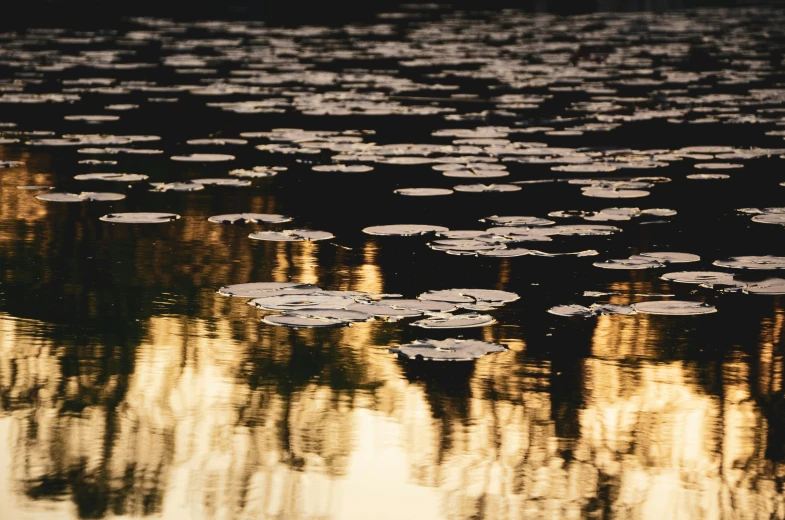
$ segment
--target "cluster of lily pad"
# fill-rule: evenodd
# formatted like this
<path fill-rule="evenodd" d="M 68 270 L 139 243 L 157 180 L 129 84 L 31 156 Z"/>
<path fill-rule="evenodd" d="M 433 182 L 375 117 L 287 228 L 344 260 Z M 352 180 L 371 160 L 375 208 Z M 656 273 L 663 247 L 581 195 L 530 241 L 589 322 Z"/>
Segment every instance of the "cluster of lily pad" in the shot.
<path fill-rule="evenodd" d="M 429 291 L 421 294 L 415 299 L 404 299 L 400 295 L 376 294 L 354 291 L 338 291 L 324 290 L 314 285 L 292 282 L 258 282 L 224 286 L 217 291 L 221 295 L 251 299 L 248 304 L 266 311 L 277 311 L 278 314 L 266 315 L 262 321 L 269 324 L 295 328 L 315 328 L 348 326 L 356 322 L 365 322 L 377 318 L 394 321 L 406 318 L 419 318 L 411 326 L 429 329 L 459 329 L 486 326 L 497 322 L 492 316 L 484 313 L 518 299 L 518 295 L 505 291 L 482 289 L 453 289 Z M 454 313 L 460 309 L 468 312 Z"/>
<path fill-rule="evenodd" d="M 520 244 L 535 242 L 551 242 L 555 236 L 600 236 L 613 234 L 621 231 L 619 227 L 598 224 L 556 225 L 554 221 L 532 216 L 492 216 L 479 220 L 497 225 L 481 230 L 453 230 L 440 226 L 413 224 L 371 226 L 363 229 L 364 233 L 377 236 L 409 236 L 434 234 L 436 239 L 426 244 L 432 249 L 454 255 L 485 256 L 489 257 L 544 256 L 548 257 L 568 255 L 583 256 L 593 256 L 600 254 L 595 250 L 587 250 L 565 253 L 552 253 L 521 247 Z"/>

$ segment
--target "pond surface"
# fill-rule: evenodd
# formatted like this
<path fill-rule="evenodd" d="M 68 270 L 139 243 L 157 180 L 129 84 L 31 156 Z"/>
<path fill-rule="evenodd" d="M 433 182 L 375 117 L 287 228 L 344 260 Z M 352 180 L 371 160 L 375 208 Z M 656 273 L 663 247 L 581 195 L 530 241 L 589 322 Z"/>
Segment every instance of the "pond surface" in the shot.
<path fill-rule="evenodd" d="M 785 13 L 780 9 L 756 8 L 561 17 L 520 12 L 470 13 L 426 7 L 382 13 L 373 24 L 272 27 L 260 22 L 177 22 L 143 17 L 99 30 L 32 28 L 0 35 L 0 519 L 90 518 L 247 519 L 785 518 L 785 396 L 784 392 L 785 196 Z"/>

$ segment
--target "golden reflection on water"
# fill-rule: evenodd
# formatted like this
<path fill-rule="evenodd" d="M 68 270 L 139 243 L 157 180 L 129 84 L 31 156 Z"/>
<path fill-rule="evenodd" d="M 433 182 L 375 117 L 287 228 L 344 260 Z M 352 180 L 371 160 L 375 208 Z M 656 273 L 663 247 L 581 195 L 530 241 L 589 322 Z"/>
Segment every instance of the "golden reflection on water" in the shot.
<path fill-rule="evenodd" d="M 406 338 L 381 322 L 359 324 L 339 331 L 293 330 L 260 325 L 258 311 L 238 301 L 219 296 L 211 289 L 194 296 L 199 313 L 160 312 L 178 299 L 165 293 L 158 296 L 154 313 L 140 324 L 140 338 L 91 339 L 63 332 L 64 325 L 0 314 L 0 518 L 145 517 L 203 519 L 531 518 L 740 519 L 785 518 L 783 495 L 782 331 L 785 314 L 775 306 L 759 324 L 758 345 L 706 360 L 665 353 L 667 320 L 650 316 L 600 316 L 593 325 L 586 356 L 565 361 L 532 355 L 518 325 L 497 325 L 478 332 L 483 339 L 505 343 L 510 350 L 464 366 L 424 373 L 391 357 L 384 349 Z M 386 291 L 376 243 L 367 240 L 360 250 L 329 249 L 340 268 L 328 270 L 318 258 L 330 247 L 310 243 L 261 246 L 240 240 L 232 247 L 192 248 L 193 260 L 168 272 L 140 266 L 149 284 L 170 283 L 183 268 L 198 283 L 262 279 L 319 283 L 331 276 L 330 287 L 379 293 Z M 193 220 L 182 237 L 184 241 L 226 244 L 229 230 Z M 615 283 L 611 303 L 625 304 L 653 290 L 648 282 Z M 84 287 L 71 287 L 76 297 L 86 292 L 88 315 L 99 316 L 104 302 Z M 24 209 L 21 197 L 9 211 L 30 216 L 25 229 L 34 229 L 36 212 L 47 205 Z M 511 276 L 508 262 L 498 273 L 498 288 L 503 288 Z M 232 257 L 254 257 L 258 263 L 234 263 Z M 128 231 L 112 229 L 119 239 Z"/>

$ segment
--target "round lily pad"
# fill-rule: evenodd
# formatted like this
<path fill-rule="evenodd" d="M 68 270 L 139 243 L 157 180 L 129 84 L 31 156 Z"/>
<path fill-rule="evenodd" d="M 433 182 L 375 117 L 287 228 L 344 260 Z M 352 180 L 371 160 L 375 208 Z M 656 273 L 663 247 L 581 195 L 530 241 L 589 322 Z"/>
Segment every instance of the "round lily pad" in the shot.
<path fill-rule="evenodd" d="M 238 214 L 229 214 L 217 215 L 209 217 L 208 221 L 215 223 L 230 224 L 266 223 L 274 223 L 272 224 L 284 223 L 292 221 L 292 218 L 283 215 L 273 214 L 245 213 Z"/>
<path fill-rule="evenodd" d="M 208 186 L 217 186 L 240 187 L 247 187 L 252 185 L 252 181 L 248 180 L 236 178 L 203 178 L 199 179 L 195 179 L 191 182 L 198 184 Z"/>
<path fill-rule="evenodd" d="M 770 255 L 762 256 L 746 256 L 732 257 L 726 260 L 718 260 L 712 263 L 716 266 L 737 269 L 768 270 L 781 269 L 785 269 L 785 257 L 774 256 Z"/>
<path fill-rule="evenodd" d="M 637 255 L 635 255 L 625 259 L 611 259 L 601 262 L 595 262 L 593 266 L 608 269 L 640 269 L 659 268 L 664 267 L 664 264 L 653 258 L 649 258 Z"/>
<path fill-rule="evenodd" d="M 249 234 L 249 238 L 256 240 L 269 241 L 284 241 L 288 242 L 305 241 L 318 241 L 331 239 L 336 237 L 332 233 L 321 231 L 298 229 L 293 230 L 273 231 L 263 231 Z"/>
<path fill-rule="evenodd" d="M 100 217 L 100 220 L 113 223 L 144 224 L 156 224 L 170 222 L 179 219 L 180 215 L 169 213 L 141 212 L 128 212 L 126 213 L 120 213 L 108 214 Z"/>
<path fill-rule="evenodd" d="M 691 263 L 700 261 L 700 257 L 697 255 L 687 253 L 671 252 L 646 252 L 639 255 L 640 256 L 650 258 L 665 263 Z"/>
<path fill-rule="evenodd" d="M 785 279 L 779 278 L 772 278 L 762 281 L 748 284 L 744 287 L 744 291 L 751 294 L 785 295 Z"/>
<path fill-rule="evenodd" d="M 520 186 L 509 184 L 492 184 L 488 185 L 482 184 L 470 184 L 468 185 L 457 185 L 452 188 L 456 191 L 461 192 L 477 193 L 484 192 L 513 192 L 522 190 Z"/>
<path fill-rule="evenodd" d="M 83 181 L 96 180 L 120 182 L 124 182 L 129 183 L 147 180 L 149 176 L 142 174 L 116 173 L 89 173 L 87 174 L 81 174 L 74 176 L 74 179 Z"/>
<path fill-rule="evenodd" d="M 222 295 L 229 296 L 251 298 L 255 298 L 270 295 L 277 292 L 295 289 L 307 289 L 313 292 L 321 291 L 318 287 L 314 285 L 294 282 L 253 282 L 251 283 L 235 284 L 221 287 L 217 292 Z"/>
<path fill-rule="evenodd" d="M 724 285 L 734 282 L 734 276 L 730 273 L 714 271 L 682 271 L 664 274 L 660 278 L 667 281 L 671 281 L 679 283 L 701 284 L 709 286 L 714 285 Z"/>
<path fill-rule="evenodd" d="M 449 228 L 438 226 L 415 224 L 401 224 L 397 225 L 386 225 L 366 227 L 362 231 L 367 234 L 371 235 L 386 236 L 408 236 L 421 235 L 434 232 L 447 232 Z"/>
<path fill-rule="evenodd" d="M 249 304 L 258 308 L 267 310 L 280 311 L 302 309 L 344 309 L 356 301 L 353 297 L 325 294 L 317 294 L 282 294 L 262 297 L 251 300 Z"/>
<path fill-rule="evenodd" d="M 77 194 L 70 193 L 50 192 L 36 195 L 36 199 L 53 202 L 81 202 L 104 201 L 115 201 L 125 199 L 125 195 L 116 193 L 88 192 L 84 192 Z"/>
<path fill-rule="evenodd" d="M 493 324 L 497 322 L 491 315 L 472 313 L 458 315 L 446 314 L 435 315 L 428 318 L 416 321 L 410 324 L 413 326 L 430 329 L 443 329 L 466 328 L 479 327 Z"/>
<path fill-rule="evenodd" d="M 191 154 L 179 156 L 173 156 L 169 158 L 172 160 L 182 162 L 220 162 L 231 161 L 235 159 L 235 156 L 226 154 L 202 154 L 194 153 L 196 154 Z"/>
<path fill-rule="evenodd" d="M 393 190 L 397 194 L 408 196 L 441 196 L 453 194 L 453 190 L 449 189 L 435 188 L 405 188 Z"/>
<path fill-rule="evenodd" d="M 652 301 L 637 303 L 631 306 L 636 312 L 644 314 L 669 315 L 697 315 L 708 314 L 717 312 L 716 307 L 705 303 L 688 301 L 672 300 L 662 300 L 658 301 Z"/>
<path fill-rule="evenodd" d="M 411 360 L 420 359 L 428 361 L 471 361 L 492 353 L 502 352 L 506 350 L 504 346 L 499 344 L 475 340 L 450 339 L 441 340 L 418 340 L 413 343 L 403 345 L 389 349 L 390 352 Z"/>

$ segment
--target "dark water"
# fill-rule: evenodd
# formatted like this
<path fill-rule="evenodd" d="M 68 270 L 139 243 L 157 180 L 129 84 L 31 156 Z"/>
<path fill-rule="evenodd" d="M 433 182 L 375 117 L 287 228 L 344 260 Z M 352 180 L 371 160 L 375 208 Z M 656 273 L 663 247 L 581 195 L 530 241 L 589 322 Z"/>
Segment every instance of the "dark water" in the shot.
<path fill-rule="evenodd" d="M 567 518 L 785 518 L 785 417 L 782 296 L 669 282 L 659 276 L 676 271 L 721 271 L 749 283 L 777 276 L 777 271 L 726 269 L 711 262 L 746 255 L 785 256 L 782 226 L 754 222 L 739 209 L 783 206 L 785 111 L 785 19 L 780 9 L 756 8 L 561 17 L 516 12 L 478 13 L 418 10 L 380 17 L 374 25 L 271 27 L 255 22 L 180 23 L 143 19 L 96 31 L 24 29 L 0 34 L 0 122 L 4 122 L 0 161 L 20 161 L 0 170 L 0 519 L 160 517 L 168 519 Z M 215 292 L 226 284 L 269 281 L 315 283 L 325 290 L 416 295 L 432 290 L 466 287 L 515 291 L 521 299 L 487 312 L 497 323 L 485 327 L 440 331 L 412 327 L 412 320 L 376 320 L 335 329 L 290 329 L 260 322 L 267 313 Z M 621 231 L 603 236 L 555 236 L 553 241 L 515 244 L 548 253 L 596 250 L 597 256 L 525 256 L 510 258 L 450 254 L 427 247 L 434 237 L 391 237 L 363 234 L 365 226 L 418 223 L 473 231 L 491 227 L 477 220 L 493 215 L 531 215 L 569 224 L 613 225 Z M 407 198 L 395 189 L 554 179 L 629 179 L 661 176 L 670 182 L 637 181 L 650 195 L 624 199 L 588 197 L 568 182 L 511 184 L 521 191 Z M 454 337 L 501 343 L 509 349 L 471 363 L 405 363 L 386 349 L 419 339 Z M 142 173 L 153 183 L 227 177 L 230 170 L 258 166 L 289 168 L 246 187 L 207 186 L 202 191 L 151 193 L 149 184 L 73 180 L 74 175 L 92 172 Z M 605 303 L 623 305 L 658 300 L 706 302 L 718 312 L 699 316 L 619 315 L 569 319 L 546 312 L 555 305 Z M 395 164 L 394 157 L 485 159 L 506 166 L 509 177 L 487 179 L 448 178 L 428 164 Z M 640 270 L 601 270 L 592 263 L 658 250 L 697 254 L 701 261 Z M 677 214 L 601 222 L 548 216 L 551 211 L 670 208 Z M 22 186 L 52 186 L 59 192 L 101 191 L 126 194 L 120 202 L 47 203 Z M 247 237 L 257 230 L 304 229 L 330 231 L 336 238 L 317 242 L 264 242 Z M 109 224 L 98 219 L 107 213 L 165 211 L 183 217 L 163 225 Z M 207 216 L 243 212 L 291 215 L 292 224 L 216 225 Z M 188 145 L 188 139 L 230 138 L 277 129 L 330 131 L 319 135 L 286 130 L 247 138 L 247 145 Z M 231 162 L 177 162 L 169 158 L 192 153 L 232 154 Z M 335 162 L 371 165 L 369 172 L 317 172 L 310 168 Z M 554 165 L 611 164 L 612 172 L 553 171 Z M 149 149 L 162 154 L 98 153 L 90 148 Z M 700 163 L 734 163 L 742 168 L 717 170 L 695 168 Z M 120 119 L 94 123 L 67 116 L 114 115 Z M 687 179 L 695 173 L 725 173 L 729 179 Z M 127 141 L 127 135 L 154 135 L 161 140 Z"/>

